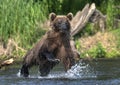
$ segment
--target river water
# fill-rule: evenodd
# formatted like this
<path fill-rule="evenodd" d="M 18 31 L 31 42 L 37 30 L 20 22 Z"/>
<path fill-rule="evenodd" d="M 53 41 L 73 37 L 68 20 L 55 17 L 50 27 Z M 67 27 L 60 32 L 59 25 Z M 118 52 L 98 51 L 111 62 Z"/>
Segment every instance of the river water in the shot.
<path fill-rule="evenodd" d="M 0 70 L 0 85 L 120 85 L 120 59 L 113 59 L 115 60 L 109 59 L 110 60 L 106 59 L 101 60 L 87 61 L 82 61 L 82 60 L 74 66 L 67 72 L 64 72 L 63 67 L 64 66 L 58 65 L 52 70 L 48 76 L 44 77 L 39 76 L 38 68 L 36 67 L 31 68 L 30 70 L 30 74 L 29 78 L 25 78 L 20 76 L 19 74 L 19 70 L 21 66 L 20 65 L 12 66 L 9 67 L 5 70 Z"/>

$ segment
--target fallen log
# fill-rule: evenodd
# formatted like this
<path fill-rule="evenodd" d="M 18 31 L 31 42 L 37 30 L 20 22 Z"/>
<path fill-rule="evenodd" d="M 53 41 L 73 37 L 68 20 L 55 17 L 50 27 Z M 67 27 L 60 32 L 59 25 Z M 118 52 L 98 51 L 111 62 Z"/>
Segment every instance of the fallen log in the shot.
<path fill-rule="evenodd" d="M 14 59 L 13 61 L 13 58 L 11 58 L 9 59 L 4 61 L 0 64 L 0 68 L 1 68 L 5 66 L 7 66 L 13 63 Z"/>
<path fill-rule="evenodd" d="M 71 36 L 74 36 L 75 35 L 83 29 L 88 21 L 89 21 L 89 19 L 94 12 L 96 8 L 94 3 L 92 3 L 91 6 L 88 4 L 85 6 L 80 14 L 80 17 L 77 23 L 73 25 L 74 21 L 71 22 L 72 24 Z M 74 19 L 73 18 L 73 20 L 74 20 Z"/>
<path fill-rule="evenodd" d="M 89 22 L 93 23 L 93 28 L 95 28 L 95 30 L 101 30 L 99 31 L 104 32 L 107 26 L 107 16 L 102 13 L 97 9 L 96 8 L 96 7 L 94 3 L 90 4 L 92 5 L 86 4 L 82 11 L 78 11 L 75 16 L 74 16 L 72 21 L 71 22 L 72 29 L 71 32 L 71 36 L 73 36 L 80 32 L 86 25 L 88 22 Z M 119 28 L 120 26 L 120 17 L 118 14 L 116 19 L 116 17 L 114 17 L 113 26 L 113 28 Z M 119 9 L 120 6 L 117 6 L 115 7 Z"/>

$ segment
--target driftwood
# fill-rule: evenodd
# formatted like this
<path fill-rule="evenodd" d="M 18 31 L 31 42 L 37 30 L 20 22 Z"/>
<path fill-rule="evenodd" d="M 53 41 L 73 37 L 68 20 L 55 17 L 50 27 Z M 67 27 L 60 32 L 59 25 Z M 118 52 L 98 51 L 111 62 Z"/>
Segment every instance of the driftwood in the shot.
<path fill-rule="evenodd" d="M 27 50 L 25 50 L 17 45 L 17 43 L 14 43 L 16 42 L 12 39 L 9 39 L 8 42 L 8 44 L 7 44 L 5 49 L 4 47 L 1 43 L 0 48 L 0 56 L 2 56 L 3 55 L 9 57 L 14 55 L 12 53 L 15 49 L 16 51 L 20 50 L 25 52 Z M 5 67 L 3 66 L 7 66 L 13 63 L 14 59 L 13 61 L 13 58 L 9 58 L 11 59 L 6 60 L 1 63 L 1 60 L 0 63 L 0 68 Z"/>
<path fill-rule="evenodd" d="M 13 63 L 14 59 L 13 61 L 13 58 L 3 61 L 0 65 L 0 69 L 1 68 L 5 66 L 7 66 Z"/>
<path fill-rule="evenodd" d="M 75 25 L 74 21 L 70 22 L 72 23 L 72 27 L 71 34 L 73 37 L 75 35 L 83 29 L 83 26 L 84 28 L 87 22 L 88 22 L 90 17 L 91 17 L 94 12 L 96 8 L 94 2 L 92 5 L 91 3 L 91 7 L 89 4 L 86 5 L 80 13 L 79 17 L 80 16 L 79 18 L 78 16 L 78 21 L 75 22 L 77 22 Z M 76 17 L 78 15 L 77 13 Z M 74 20 L 74 19 L 73 18 L 73 20 Z"/>
<path fill-rule="evenodd" d="M 106 16 L 102 14 L 99 10 L 96 9 L 90 18 L 89 21 L 90 22 L 94 24 L 94 28 L 99 28 L 103 33 L 105 31 L 106 27 Z"/>
<path fill-rule="evenodd" d="M 114 28 L 120 28 L 120 19 L 114 19 Z"/>
<path fill-rule="evenodd" d="M 120 6 L 115 6 L 115 8 L 120 9 Z"/>
<path fill-rule="evenodd" d="M 90 4 L 92 5 L 86 4 L 86 5 L 83 9 L 82 11 L 78 11 L 74 17 L 71 23 L 72 25 L 71 35 L 73 36 L 80 32 L 86 25 L 88 21 L 89 22 L 93 23 L 94 28 L 99 30 L 103 32 L 104 32 L 106 28 L 107 16 L 102 14 L 98 9 L 97 10 L 94 3 Z M 120 15 L 117 15 L 117 18 L 114 18 L 113 28 L 119 28 L 120 26 Z M 119 9 L 120 7 L 120 6 L 117 6 L 115 7 Z"/>

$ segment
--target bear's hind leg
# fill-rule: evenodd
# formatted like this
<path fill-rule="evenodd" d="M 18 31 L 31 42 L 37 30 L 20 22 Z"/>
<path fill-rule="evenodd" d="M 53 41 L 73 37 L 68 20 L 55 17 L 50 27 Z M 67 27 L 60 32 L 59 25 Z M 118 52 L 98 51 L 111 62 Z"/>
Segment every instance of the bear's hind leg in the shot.
<path fill-rule="evenodd" d="M 41 76 L 47 76 L 52 68 L 57 64 L 61 61 L 60 60 L 55 58 L 56 57 L 52 54 L 54 53 L 48 52 L 43 52 L 42 54 L 42 58 L 46 60 L 47 61 L 43 64 L 39 66 L 39 70 L 41 74 Z"/>
<path fill-rule="evenodd" d="M 39 66 L 40 77 L 41 76 L 47 76 L 49 74 L 50 70 L 50 62 L 47 61 L 46 63 L 41 66 Z"/>
<path fill-rule="evenodd" d="M 40 76 L 47 76 L 49 73 L 52 68 L 53 70 L 53 67 L 57 64 L 59 63 L 57 62 L 53 62 L 47 61 L 46 63 L 41 66 L 39 66 Z"/>

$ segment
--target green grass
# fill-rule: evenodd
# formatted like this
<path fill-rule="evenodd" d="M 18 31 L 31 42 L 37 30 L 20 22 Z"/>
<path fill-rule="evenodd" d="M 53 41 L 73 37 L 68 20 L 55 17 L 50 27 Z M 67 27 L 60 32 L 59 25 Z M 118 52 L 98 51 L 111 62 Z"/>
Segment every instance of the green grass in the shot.
<path fill-rule="evenodd" d="M 114 12 L 114 3 L 113 5 L 114 1 L 115 0 L 108 0 L 107 7 L 107 27 L 110 31 L 113 27 L 114 14 L 115 10 Z"/>
<path fill-rule="evenodd" d="M 117 48 L 118 49 L 120 50 L 120 28 L 117 29 L 112 31 L 113 35 L 115 35 L 116 39 L 115 44 L 116 42 Z"/>
<path fill-rule="evenodd" d="M 115 41 L 114 42 L 116 46 L 111 48 L 110 51 L 106 51 L 108 50 L 104 48 L 104 45 L 103 47 L 101 43 L 99 43 L 95 45 L 90 49 L 89 50 L 85 50 L 85 51 L 81 53 L 81 58 L 87 58 L 85 57 L 96 58 L 119 58 L 120 56 L 120 36 L 119 38 L 120 34 L 120 29 L 119 28 L 114 30 L 108 31 L 108 32 L 112 33 L 115 38 Z M 82 50 L 79 45 L 79 42 L 76 40 L 77 41 L 76 46 L 78 46 L 77 48 L 80 52 Z M 87 40 L 86 42 L 88 42 Z M 82 46 L 82 43 L 81 44 Z"/>
<path fill-rule="evenodd" d="M 116 44 L 116 48 L 114 48 L 111 52 L 107 53 L 107 57 L 109 58 L 113 58 L 120 57 L 120 36 L 119 38 L 120 34 L 120 28 L 110 31 L 115 37 L 115 39 L 114 43 Z"/>
<path fill-rule="evenodd" d="M 89 57 L 94 58 L 105 58 L 106 56 L 106 51 L 104 47 L 103 47 L 101 43 L 97 43 L 97 45 L 96 45 L 92 48 L 88 50 L 85 52 Z M 83 54 L 84 54 L 84 53 L 83 52 Z"/>
<path fill-rule="evenodd" d="M 32 2 L 35 0 L 0 0 L 0 44 L 1 42 L 4 43 L 6 46 L 8 42 L 8 39 L 13 39 L 18 46 L 26 50 L 30 49 L 33 45 L 33 44 L 37 42 L 45 32 L 44 28 L 41 28 L 41 23 L 46 20 L 46 16 L 48 15 L 48 9 L 47 0 L 42 1 L 38 2 Z M 24 52 L 20 50 L 14 50 L 12 54 L 13 57 L 19 57 L 23 56 L 25 52 Z M 4 58 L 10 56 L 5 56 L 3 55 Z M 1 57 L 2 59 L 2 56 Z"/>
<path fill-rule="evenodd" d="M 14 39 L 17 43 L 20 46 L 24 48 L 29 48 L 33 43 L 37 41 L 37 39 L 41 37 L 41 35 L 43 35 L 45 31 L 42 29 L 41 28 L 39 25 L 41 23 L 46 19 L 47 11 L 48 11 L 47 9 L 47 5 L 45 5 L 45 2 L 42 2 L 34 3 L 33 0 L 0 0 L 0 39 L 4 41 L 6 43 L 8 42 L 6 41 L 10 38 Z"/>

